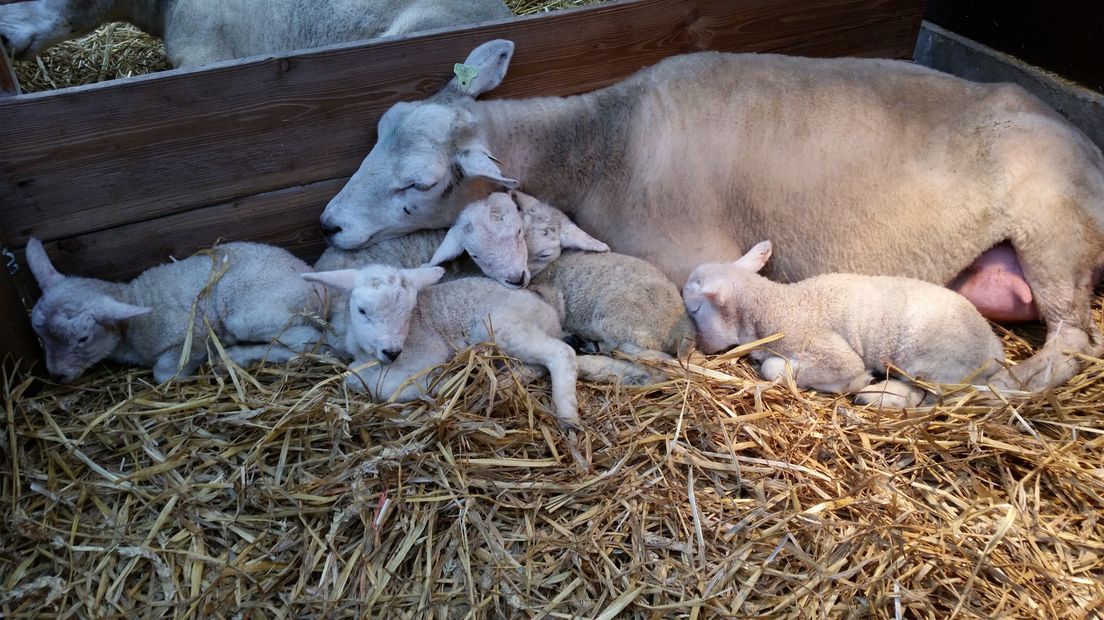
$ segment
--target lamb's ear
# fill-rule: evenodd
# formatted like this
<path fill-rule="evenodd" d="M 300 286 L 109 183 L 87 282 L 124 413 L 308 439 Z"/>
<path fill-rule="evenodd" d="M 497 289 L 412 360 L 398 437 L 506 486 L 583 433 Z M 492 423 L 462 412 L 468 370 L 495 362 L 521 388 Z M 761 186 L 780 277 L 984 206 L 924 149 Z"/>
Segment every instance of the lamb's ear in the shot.
<path fill-rule="evenodd" d="M 760 271 L 768 261 L 772 254 L 772 244 L 768 239 L 757 244 L 743 256 L 735 262 L 736 266 L 755 272 Z"/>
<path fill-rule="evenodd" d="M 423 267 L 437 266 L 443 263 L 456 258 L 464 252 L 464 248 L 462 244 L 462 234 L 461 230 L 463 225 L 459 222 L 449 229 L 446 235 L 430 260 Z"/>
<path fill-rule="evenodd" d="M 66 278 L 54 268 L 41 242 L 36 238 L 32 237 L 28 241 L 26 249 L 26 260 L 31 271 L 41 290 L 45 291 Z"/>
<path fill-rule="evenodd" d="M 481 148 L 468 148 L 457 154 L 456 161 L 465 176 L 470 177 L 482 177 L 510 189 L 515 189 L 521 185 L 517 180 L 506 177 L 499 167 L 495 159 L 485 150 Z"/>
<path fill-rule="evenodd" d="M 445 86 L 448 92 L 476 97 L 495 88 L 500 85 L 506 74 L 515 46 L 511 40 L 497 39 L 486 42 L 474 49 L 463 63 L 454 66 L 455 77 Z"/>
<path fill-rule="evenodd" d="M 105 295 L 92 301 L 92 314 L 98 323 L 106 325 L 118 323 L 151 312 L 152 308 L 123 303 Z"/>
<path fill-rule="evenodd" d="M 593 237 L 588 234 L 564 216 L 561 221 L 560 238 L 561 247 L 567 249 L 574 249 L 595 252 L 609 252 L 610 249 L 608 245 Z"/>
<path fill-rule="evenodd" d="M 445 275 L 445 269 L 441 267 L 421 267 L 423 268 L 407 269 L 402 270 L 404 278 L 408 280 L 412 286 L 419 290 L 427 286 L 437 283 Z"/>
<path fill-rule="evenodd" d="M 715 307 L 724 307 L 726 298 L 725 294 L 726 290 L 730 288 L 725 286 L 719 282 L 712 282 L 701 287 L 701 294 Z"/>
<path fill-rule="evenodd" d="M 318 282 L 326 286 L 332 287 L 344 290 L 350 290 L 355 288 L 357 280 L 357 271 L 353 269 L 338 270 L 306 273 L 300 274 L 303 279 L 314 282 Z"/>

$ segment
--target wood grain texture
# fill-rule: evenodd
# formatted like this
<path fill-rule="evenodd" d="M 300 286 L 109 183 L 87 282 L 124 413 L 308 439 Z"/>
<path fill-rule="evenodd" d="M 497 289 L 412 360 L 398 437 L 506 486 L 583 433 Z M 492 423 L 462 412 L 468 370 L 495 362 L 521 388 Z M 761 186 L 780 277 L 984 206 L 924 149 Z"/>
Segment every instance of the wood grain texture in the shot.
<path fill-rule="evenodd" d="M 0 99 L 0 234 L 21 249 L 32 234 L 46 241 L 47 250 L 64 273 L 124 280 L 172 256 L 182 257 L 222 239 L 250 239 L 280 244 L 311 262 L 324 248 L 316 218 L 374 144 L 376 119 L 396 101 L 421 98 L 437 90 L 450 75 L 451 67 L 477 45 L 491 38 L 511 38 L 518 46 L 506 81 L 493 96 L 569 95 L 605 86 L 669 55 L 698 50 L 780 52 L 803 55 L 909 57 L 923 10 L 923 0 L 629 0 L 474 27 L 221 64 L 195 71 L 176 71 L 53 92 Z M 23 308 L 1 289 L 0 321 L 28 328 L 4 338 L 0 352 L 37 348 Z M 35 288 L 25 271 L 1 285 L 34 296 Z"/>
<path fill-rule="evenodd" d="M 13 67 L 6 51 L 1 45 L 0 48 L 0 97 L 6 97 L 18 94 L 20 92 L 17 78 Z"/>
<path fill-rule="evenodd" d="M 766 51 L 827 55 L 902 55 L 912 48 L 922 6 L 915 0 L 819 0 L 638 0 L 390 41 L 342 46 L 281 57 L 224 64 L 200 71 L 180 71 L 47 94 L 28 95 L 0 101 L 0 176 L 0 191 L 4 204 L 0 227 L 17 246 L 31 236 L 55 239 L 140 221 L 268 191 L 349 176 L 374 141 L 374 126 L 379 114 L 396 101 L 421 97 L 436 90 L 450 74 L 451 66 L 477 44 L 494 37 L 508 37 L 519 43 L 509 77 L 495 96 L 578 93 L 603 86 L 674 53 L 702 49 Z"/>

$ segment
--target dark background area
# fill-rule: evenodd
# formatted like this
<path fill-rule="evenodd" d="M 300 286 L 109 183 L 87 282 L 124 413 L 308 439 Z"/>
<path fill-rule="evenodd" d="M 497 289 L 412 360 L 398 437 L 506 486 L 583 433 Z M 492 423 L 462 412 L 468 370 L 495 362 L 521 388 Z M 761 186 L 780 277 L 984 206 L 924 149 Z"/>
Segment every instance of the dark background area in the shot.
<path fill-rule="evenodd" d="M 956 33 L 1078 82 L 1099 92 L 1104 92 L 1104 0 L 929 0 L 925 19 Z"/>

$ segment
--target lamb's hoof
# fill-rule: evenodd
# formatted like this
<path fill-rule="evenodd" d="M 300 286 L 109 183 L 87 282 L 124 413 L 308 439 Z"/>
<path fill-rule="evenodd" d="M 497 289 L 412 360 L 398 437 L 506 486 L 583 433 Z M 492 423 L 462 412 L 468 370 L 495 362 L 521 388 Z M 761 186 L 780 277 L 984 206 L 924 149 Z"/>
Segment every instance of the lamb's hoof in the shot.
<path fill-rule="evenodd" d="M 856 404 L 861 406 L 870 405 L 882 409 L 898 409 L 916 407 L 923 402 L 925 392 L 902 382 L 893 380 L 889 380 L 872 384 L 865 387 L 854 395 L 853 399 Z"/>
<path fill-rule="evenodd" d="M 569 334 L 561 340 L 573 348 L 577 355 L 593 355 L 601 353 L 597 342 L 582 338 L 573 334 Z"/>

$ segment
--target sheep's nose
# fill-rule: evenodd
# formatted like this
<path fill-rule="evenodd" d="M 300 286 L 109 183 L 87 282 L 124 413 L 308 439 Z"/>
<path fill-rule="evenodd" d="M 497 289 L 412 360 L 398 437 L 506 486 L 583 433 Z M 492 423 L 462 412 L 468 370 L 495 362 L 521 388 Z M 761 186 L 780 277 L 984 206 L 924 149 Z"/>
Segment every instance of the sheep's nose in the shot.
<path fill-rule="evenodd" d="M 392 362 L 396 360 L 402 352 L 402 349 L 386 349 L 382 351 L 385 356 Z"/>
<path fill-rule="evenodd" d="M 333 237 L 343 231 L 342 227 L 323 220 L 321 223 L 321 228 L 324 235 L 328 240 L 332 240 Z"/>
<path fill-rule="evenodd" d="M 507 284 L 516 287 L 523 287 L 527 282 L 526 274 L 522 273 L 512 278 L 507 279 Z"/>

